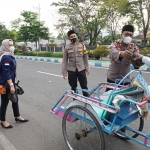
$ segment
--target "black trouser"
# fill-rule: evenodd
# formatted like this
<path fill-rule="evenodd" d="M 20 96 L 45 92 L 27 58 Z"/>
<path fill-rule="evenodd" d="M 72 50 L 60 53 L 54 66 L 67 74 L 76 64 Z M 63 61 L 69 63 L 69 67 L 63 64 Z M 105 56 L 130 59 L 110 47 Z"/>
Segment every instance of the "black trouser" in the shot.
<path fill-rule="evenodd" d="M 5 119 L 7 107 L 9 102 L 8 95 L 10 91 L 10 89 L 6 89 L 6 94 L 2 94 L 1 97 L 1 115 L 0 113 L 1 117 L 1 121 L 5 121 L 7 119 Z M 17 102 L 12 102 L 12 106 L 14 115 L 14 117 L 16 117 L 20 116 L 19 112 L 18 99 Z"/>
<path fill-rule="evenodd" d="M 115 83 L 115 82 L 111 80 L 108 78 L 107 77 L 107 82 L 110 83 Z M 108 90 L 113 90 L 109 88 L 108 89 L 107 87 L 105 92 L 110 91 Z"/>
<path fill-rule="evenodd" d="M 113 81 L 108 78 L 107 77 L 107 82 L 110 83 L 115 83 L 115 81 Z M 111 90 L 113 89 L 107 88 L 106 87 L 106 92 L 110 90 Z M 126 83 L 123 84 L 125 85 L 126 85 L 130 84 L 130 82 L 126 82 Z M 122 85 L 123 83 L 120 84 Z"/>
<path fill-rule="evenodd" d="M 88 89 L 87 84 L 86 70 L 81 70 L 83 71 L 78 72 L 77 68 L 75 72 L 71 71 L 68 71 L 68 80 L 70 87 L 71 85 L 71 90 L 75 91 L 76 93 L 77 83 L 77 78 L 79 82 L 82 89 Z M 83 92 L 83 95 L 87 97 L 89 94 L 87 92 Z"/>

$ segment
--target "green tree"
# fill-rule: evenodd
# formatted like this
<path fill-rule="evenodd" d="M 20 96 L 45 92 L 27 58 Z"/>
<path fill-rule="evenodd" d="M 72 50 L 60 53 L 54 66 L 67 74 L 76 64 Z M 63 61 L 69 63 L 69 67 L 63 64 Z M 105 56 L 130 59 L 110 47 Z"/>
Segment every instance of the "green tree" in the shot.
<path fill-rule="evenodd" d="M 14 42 L 18 41 L 18 33 L 16 31 L 12 30 L 10 32 L 9 30 L 9 34 L 10 40 L 11 38 Z"/>
<path fill-rule="evenodd" d="M 6 27 L 5 25 L 1 24 L 0 25 L 0 43 L 5 39 L 9 39 L 10 38 L 9 31 Z"/>
<path fill-rule="evenodd" d="M 78 35 L 79 39 L 83 42 L 86 38 L 87 36 L 90 40 L 89 46 L 90 45 L 95 45 L 97 40 L 97 38 L 101 31 L 105 26 L 106 18 L 107 18 L 105 14 L 100 8 L 103 1 L 101 0 L 65 0 L 57 3 L 53 3 L 52 5 L 57 6 L 59 6 L 59 14 L 66 17 L 66 24 L 70 29 L 74 29 Z"/>
<path fill-rule="evenodd" d="M 66 39 L 67 39 L 67 29 L 69 28 L 67 27 L 67 23 L 65 22 L 65 20 L 62 19 L 59 19 L 59 22 L 55 26 L 57 31 L 58 29 L 59 35 L 58 35 L 58 39 L 59 37 L 63 39 L 65 44 L 66 44 Z M 61 36 L 61 37 L 60 37 Z"/>
<path fill-rule="evenodd" d="M 38 21 L 38 14 L 34 12 L 28 11 L 25 11 L 21 12 L 21 19 L 17 19 L 13 21 L 12 22 L 12 26 L 16 27 L 16 26 L 18 27 L 18 40 L 21 41 L 27 42 L 28 41 L 34 42 L 38 41 L 40 42 L 39 40 L 40 38 L 49 40 L 50 34 L 49 35 L 49 30 L 48 28 L 44 26 L 44 22 L 42 22 Z M 17 24 L 18 23 L 20 23 L 20 25 L 17 26 Z M 36 46 L 37 48 L 37 45 Z"/>
<path fill-rule="evenodd" d="M 37 13 L 36 13 L 29 11 L 23 11 L 21 14 L 21 15 L 24 19 L 23 20 L 24 24 L 22 25 L 21 26 L 19 32 L 22 37 L 26 43 L 27 40 L 32 41 L 39 41 L 39 37 L 45 39 L 49 39 L 49 29 L 46 27 L 45 27 L 43 22 L 39 22 L 37 17 L 38 17 Z"/>
<path fill-rule="evenodd" d="M 103 9 L 103 10 L 107 15 L 108 17 L 107 18 L 106 25 L 107 31 L 109 34 L 110 36 L 111 34 L 112 42 L 116 40 L 116 34 L 121 33 L 120 30 L 121 32 L 121 26 L 120 22 L 124 22 L 122 21 L 126 19 L 122 14 L 122 9 L 124 9 L 124 7 L 128 4 L 128 0 L 123 0 L 119 1 L 113 0 L 104 0 Z"/>
<path fill-rule="evenodd" d="M 106 35 L 108 36 L 101 37 L 100 42 L 101 40 L 101 44 L 111 44 L 112 42 L 112 35 Z M 116 34 L 114 37 L 114 40 L 116 40 L 120 39 L 120 34 Z"/>
<path fill-rule="evenodd" d="M 11 23 L 11 27 L 13 29 L 11 30 L 18 31 L 21 25 L 22 19 L 20 18 L 18 18 L 10 22 Z"/>
<path fill-rule="evenodd" d="M 144 39 L 144 47 L 146 44 L 146 37 L 147 33 L 150 23 L 150 0 L 129 0 L 128 4 L 122 9 L 122 13 L 125 13 L 123 14 L 130 17 L 130 22 L 137 24 L 139 28 L 139 30 L 142 30 L 143 31 Z"/>
<path fill-rule="evenodd" d="M 59 40 L 63 40 L 63 38 L 61 34 L 58 34 L 57 39 Z"/>

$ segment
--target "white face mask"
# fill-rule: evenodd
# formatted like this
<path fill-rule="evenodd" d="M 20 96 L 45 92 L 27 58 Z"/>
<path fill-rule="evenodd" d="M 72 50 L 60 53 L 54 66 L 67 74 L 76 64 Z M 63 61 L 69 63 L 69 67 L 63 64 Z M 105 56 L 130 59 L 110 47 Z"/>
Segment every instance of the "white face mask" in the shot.
<path fill-rule="evenodd" d="M 12 46 L 9 48 L 10 52 L 14 52 L 15 49 L 14 46 Z"/>
<path fill-rule="evenodd" d="M 128 36 L 129 37 L 123 37 L 123 42 L 126 44 L 131 44 L 132 38 Z"/>

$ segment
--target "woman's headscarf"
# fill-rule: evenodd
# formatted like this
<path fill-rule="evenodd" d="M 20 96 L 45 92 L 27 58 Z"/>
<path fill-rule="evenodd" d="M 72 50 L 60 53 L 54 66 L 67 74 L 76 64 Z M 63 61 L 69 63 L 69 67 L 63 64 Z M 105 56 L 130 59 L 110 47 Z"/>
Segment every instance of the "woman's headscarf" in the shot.
<path fill-rule="evenodd" d="M 8 47 L 9 41 L 13 41 L 10 39 L 6 39 L 2 41 L 2 44 L 0 48 L 0 57 L 3 53 L 5 55 L 9 55 L 14 56 L 14 53 L 10 52 L 9 48 Z"/>

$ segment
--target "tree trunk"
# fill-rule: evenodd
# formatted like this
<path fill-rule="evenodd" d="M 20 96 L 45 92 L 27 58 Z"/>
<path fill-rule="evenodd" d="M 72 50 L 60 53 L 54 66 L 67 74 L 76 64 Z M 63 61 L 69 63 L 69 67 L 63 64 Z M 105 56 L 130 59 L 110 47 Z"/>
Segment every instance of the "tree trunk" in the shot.
<path fill-rule="evenodd" d="M 92 30 L 89 34 L 90 38 L 90 42 L 89 45 L 92 46 Z"/>
<path fill-rule="evenodd" d="M 37 49 L 37 40 L 36 42 L 36 51 Z"/>
<path fill-rule="evenodd" d="M 147 32 L 144 31 L 144 43 L 143 44 L 145 48 L 146 45 L 146 38 Z"/>

